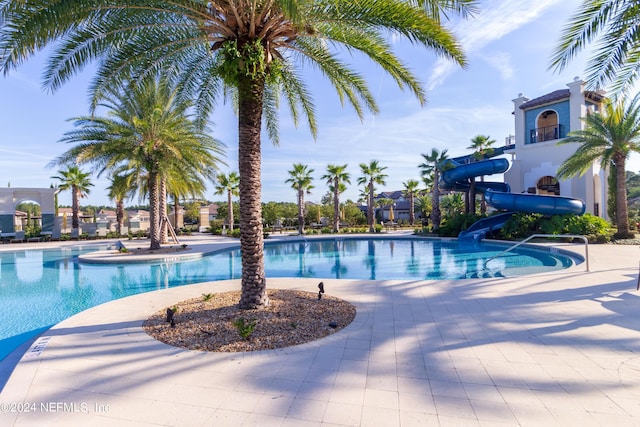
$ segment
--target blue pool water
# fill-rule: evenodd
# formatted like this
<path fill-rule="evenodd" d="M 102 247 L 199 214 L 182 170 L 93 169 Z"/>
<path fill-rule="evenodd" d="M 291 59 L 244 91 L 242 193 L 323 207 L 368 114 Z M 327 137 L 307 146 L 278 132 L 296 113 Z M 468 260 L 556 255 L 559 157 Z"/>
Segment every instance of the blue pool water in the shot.
<path fill-rule="evenodd" d="M 167 263 L 148 263 L 113 265 L 78 263 L 77 256 L 84 252 L 107 248 L 95 246 L 91 247 L 66 247 L 55 249 L 31 249 L 0 253 L 0 360 L 20 345 L 54 324 L 78 312 L 108 301 L 139 293 L 200 282 L 240 278 L 241 258 L 239 250 L 224 250 L 196 260 Z M 459 247 L 457 241 L 445 241 L 421 239 L 326 239 L 265 245 L 265 269 L 268 277 L 297 277 L 382 280 L 391 279 L 427 280 L 490 277 L 556 270 L 569 267 L 573 261 L 565 256 L 544 251 L 521 248 L 489 262 L 487 270 L 483 266 L 485 260 L 503 251 L 506 246 L 485 244 Z"/>

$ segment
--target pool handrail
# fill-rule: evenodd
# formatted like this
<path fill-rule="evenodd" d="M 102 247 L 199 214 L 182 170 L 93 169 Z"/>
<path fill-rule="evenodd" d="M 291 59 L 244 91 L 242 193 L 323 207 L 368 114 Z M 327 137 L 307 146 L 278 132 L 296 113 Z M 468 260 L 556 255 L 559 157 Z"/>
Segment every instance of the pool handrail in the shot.
<path fill-rule="evenodd" d="M 489 258 L 483 263 L 483 268 L 486 269 L 488 262 L 507 253 L 525 243 L 534 238 L 540 237 L 551 238 L 578 238 L 583 240 L 585 244 L 585 255 L 586 271 L 589 272 L 590 271 L 589 266 L 588 243 L 588 239 L 583 235 L 563 234 L 533 234 L 496 255 Z"/>

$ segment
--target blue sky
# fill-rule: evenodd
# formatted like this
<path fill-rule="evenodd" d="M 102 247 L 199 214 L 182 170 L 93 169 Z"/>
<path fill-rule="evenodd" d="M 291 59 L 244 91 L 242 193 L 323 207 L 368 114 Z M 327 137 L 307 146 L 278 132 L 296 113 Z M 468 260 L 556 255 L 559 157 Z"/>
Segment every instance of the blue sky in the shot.
<path fill-rule="evenodd" d="M 314 169 L 314 188 L 306 200 L 319 202 L 328 187 L 321 178 L 328 164 L 348 164 L 351 182 L 341 199 L 357 200 L 359 192 L 356 180 L 361 176 L 359 164 L 377 159 L 388 175 L 385 186 L 379 186 L 378 190 L 399 190 L 408 179 L 419 179 L 418 164 L 422 163 L 421 153 L 429 153 L 432 148 L 448 149 L 450 156 L 468 154 L 470 139 L 479 134 L 489 135 L 500 145 L 513 131 L 512 100 L 522 93 L 530 99 L 564 87 L 576 76 L 584 76 L 584 56 L 579 57 L 565 72 L 558 74 L 548 70 L 549 58 L 562 28 L 579 5 L 581 0 L 482 0 L 480 13 L 475 18 L 450 25 L 465 49 L 469 64 L 466 70 L 437 58 L 430 52 L 400 42 L 394 43 L 398 53 L 424 84 L 429 102 L 422 108 L 410 93 L 401 90 L 377 68 L 366 62 L 354 59 L 357 68 L 367 79 L 380 107 L 380 113 L 375 116 L 368 114 L 362 122 L 348 105 L 342 106 L 327 82 L 311 72 L 309 83 L 315 102 L 320 133 L 315 141 L 303 123 L 296 129 L 285 109 L 281 115 L 281 144 L 275 148 L 265 136 L 263 140 L 263 201 L 296 201 L 295 192 L 285 182 L 293 163 L 303 163 Z M 41 88 L 41 77 L 47 57 L 41 53 L 5 77 L 0 76 L 0 186 L 23 187 L 46 187 L 55 182 L 56 169 L 47 168 L 47 164 L 69 147 L 57 141 L 71 128 L 70 118 L 87 113 L 87 87 L 92 75 L 88 72 L 79 75 L 54 94 L 48 93 Z M 237 118 L 227 106 L 220 106 L 211 117 L 214 136 L 226 144 L 228 167 L 223 167 L 222 172 L 237 170 Z M 90 196 L 80 204 L 111 205 L 105 193 L 110 181 L 96 178 Z M 633 156 L 627 170 L 640 172 L 640 158 Z M 59 200 L 61 204 L 70 204 L 70 192 L 62 192 Z M 206 196 L 210 200 L 224 200 L 214 194 L 212 184 Z"/>

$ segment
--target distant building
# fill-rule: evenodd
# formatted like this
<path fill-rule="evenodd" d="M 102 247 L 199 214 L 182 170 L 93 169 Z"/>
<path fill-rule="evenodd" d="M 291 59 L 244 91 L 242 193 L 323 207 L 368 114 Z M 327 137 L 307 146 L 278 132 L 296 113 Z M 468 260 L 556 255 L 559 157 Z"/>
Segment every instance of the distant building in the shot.
<path fill-rule="evenodd" d="M 219 204 L 213 203 L 208 205 L 209 215 L 209 221 L 211 221 L 217 219 L 218 215 Z"/>
<path fill-rule="evenodd" d="M 386 222 L 390 220 L 393 211 L 393 221 L 397 222 L 399 221 L 408 222 L 410 217 L 410 199 L 404 195 L 404 191 L 400 190 L 395 191 L 384 191 L 374 195 L 375 208 L 374 209 L 376 220 Z M 384 199 L 392 200 L 392 204 L 380 205 L 377 202 Z M 367 206 L 365 202 L 360 208 L 366 216 L 367 214 Z M 420 217 L 416 212 L 416 219 L 417 221 Z"/>
<path fill-rule="evenodd" d="M 149 211 L 143 210 L 126 210 L 126 216 L 129 226 L 129 231 L 132 232 L 142 231 L 144 232 L 149 230 L 150 226 L 150 215 Z"/>

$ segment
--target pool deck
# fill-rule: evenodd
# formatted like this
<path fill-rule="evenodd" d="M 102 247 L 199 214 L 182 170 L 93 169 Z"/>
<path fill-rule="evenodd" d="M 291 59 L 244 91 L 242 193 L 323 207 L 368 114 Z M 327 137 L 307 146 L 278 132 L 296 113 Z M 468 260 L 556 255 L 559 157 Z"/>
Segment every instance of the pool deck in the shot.
<path fill-rule="evenodd" d="M 140 294 L 100 305 L 67 319 L 43 334 L 23 356 L 0 394 L 0 425 L 5 426 L 448 426 L 638 426 L 640 422 L 640 294 L 637 290 L 639 246 L 590 245 L 590 273 L 583 264 L 562 271 L 514 278 L 424 281 L 323 280 L 327 294 L 348 300 L 358 308 L 355 320 L 348 327 L 322 340 L 284 349 L 243 353 L 213 353 L 183 350 L 154 341 L 140 327 L 148 316 L 179 301 L 206 293 L 240 289 L 239 280 L 199 284 Z M 268 287 L 316 291 L 318 279 L 267 278 Z M 194 252 L 207 252 L 234 242 L 229 239 L 216 239 L 184 238 Z M 583 254 L 583 245 L 562 245 Z M 7 245 L 20 250 L 25 245 Z"/>

